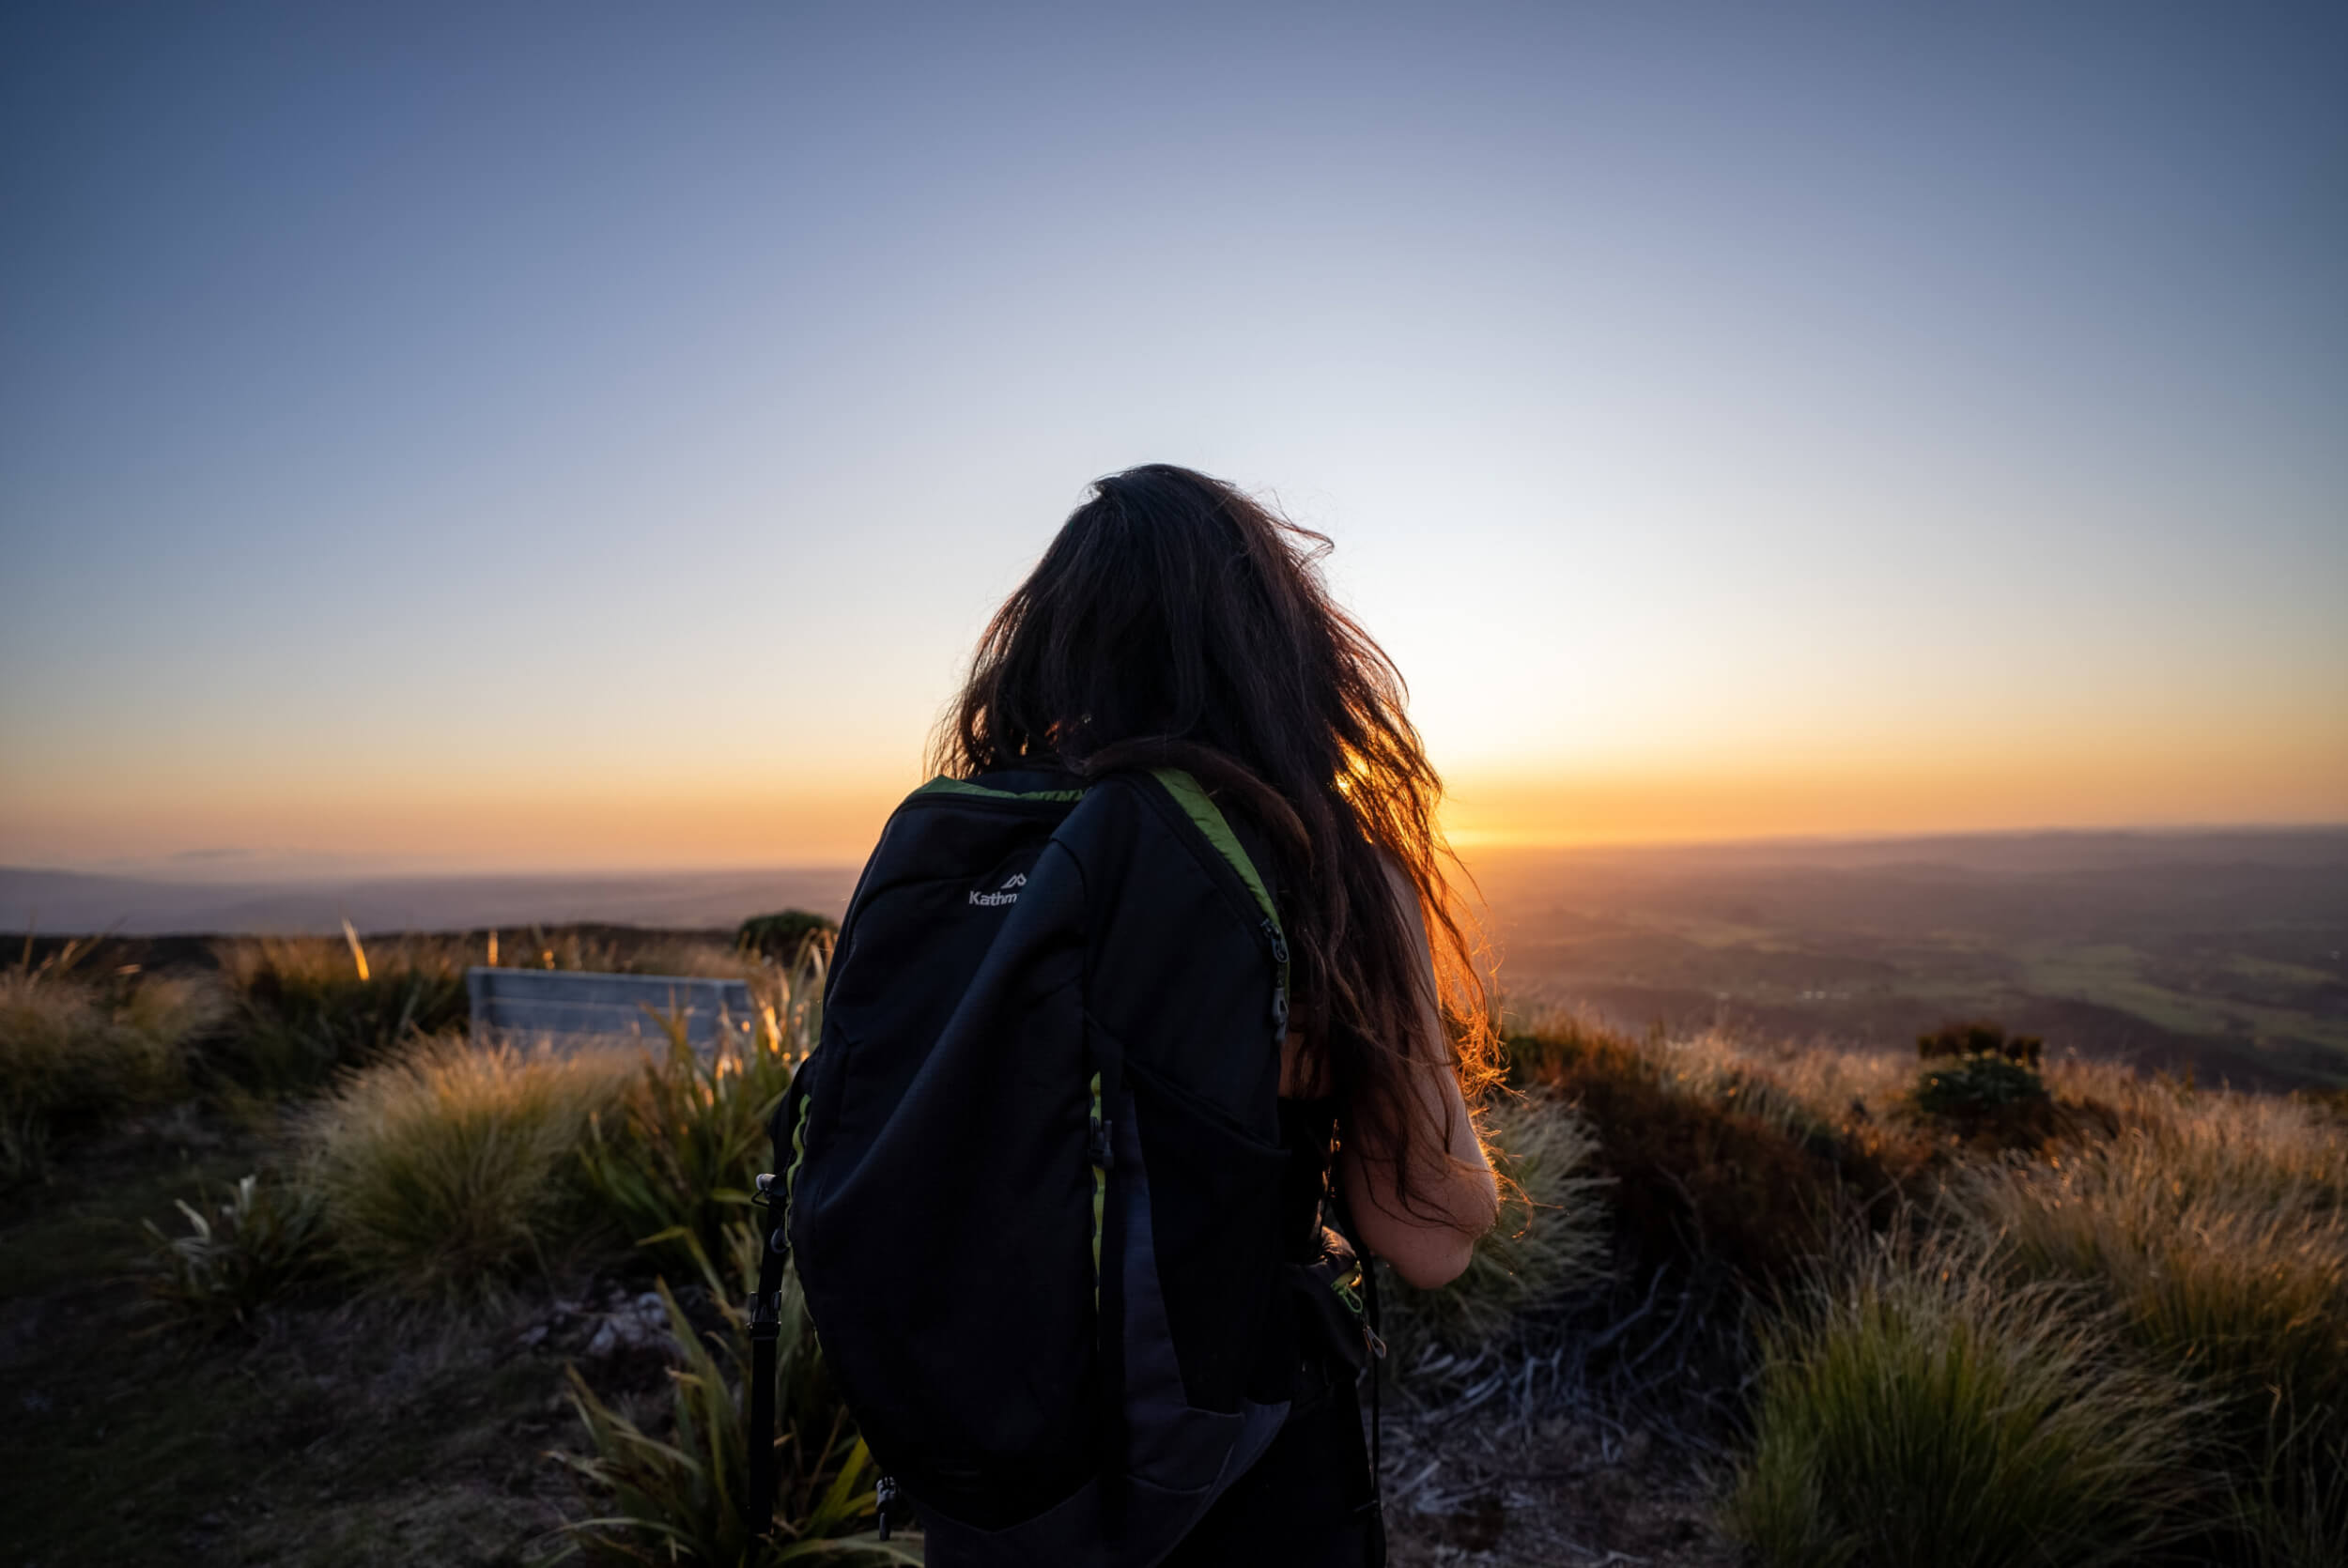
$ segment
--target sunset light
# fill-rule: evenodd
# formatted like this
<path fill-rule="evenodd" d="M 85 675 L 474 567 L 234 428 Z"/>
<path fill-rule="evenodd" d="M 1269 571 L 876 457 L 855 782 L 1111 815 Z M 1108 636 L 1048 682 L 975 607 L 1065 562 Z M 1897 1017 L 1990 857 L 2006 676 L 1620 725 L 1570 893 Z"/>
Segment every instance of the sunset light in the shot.
<path fill-rule="evenodd" d="M 14 0 L 0 17 L 0 1563 L 578 1568 L 2338 1568 L 2348 1563 L 2348 4 L 2200 0 Z"/>
<path fill-rule="evenodd" d="M 37 239 L 12 253 L 1 646 L 0 861 L 143 872 L 203 864 L 549 869 L 857 861 L 905 788 L 980 627 L 1094 475 L 1160 458 L 1229 476 L 1331 536 L 1334 582 L 1404 671 L 1464 842 L 2348 819 L 2348 480 L 2339 466 L 2338 194 L 2318 151 L 2334 107 L 2252 44 L 2011 54 L 1996 28 L 1885 18 L 1805 38 L 1728 11 L 1693 34 L 1635 13 L 1443 25 L 1398 11 L 1314 45 L 1277 27 L 1238 54 L 1103 18 L 1043 25 L 936 13 L 922 47 L 869 74 L 875 41 L 841 17 L 737 11 L 731 38 L 644 53 L 617 19 L 579 29 L 564 74 L 449 75 L 382 19 L 321 19 L 275 43 L 219 22 L 229 75 L 183 68 L 171 39 L 215 24 L 162 13 L 118 72 L 95 39 L 59 23 L 10 113 L 86 146 L 87 179 L 16 159 L 13 204 Z M 2267 82 L 2190 126 L 2172 113 L 2189 61 L 2224 81 Z M 451 22 L 481 60 L 521 60 L 523 34 Z M 1180 136 L 1149 104 L 1205 81 Z M 1114 83 L 1075 64 L 1104 48 L 1127 60 Z"/>

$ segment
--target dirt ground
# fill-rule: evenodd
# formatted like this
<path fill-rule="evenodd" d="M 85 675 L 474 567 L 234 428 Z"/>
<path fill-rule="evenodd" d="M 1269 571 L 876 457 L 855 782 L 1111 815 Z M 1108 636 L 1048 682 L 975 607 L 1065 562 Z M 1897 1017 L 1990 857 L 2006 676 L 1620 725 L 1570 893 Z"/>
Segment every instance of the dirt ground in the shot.
<path fill-rule="evenodd" d="M 1618 1437 L 1595 1421 L 1555 1416 L 1488 1442 L 1489 1433 L 1402 1430 L 1390 1464 L 1386 1503 L 1391 1562 L 1398 1568 L 1735 1568 L 1745 1560 L 1714 1524 L 1722 1478 L 1709 1467 L 1634 1428 Z"/>
<path fill-rule="evenodd" d="M 254 1331 L 193 1337 L 147 1307 L 136 1281 L 146 1219 L 177 1228 L 171 1200 L 218 1194 L 255 1162 L 257 1141 L 216 1124 L 183 1120 L 82 1151 L 49 1186 L 0 1203 L 0 1562 L 52 1568 L 86 1563 L 280 1563 L 357 1568 L 420 1562 L 516 1566 L 560 1548 L 555 1526 L 589 1502 L 548 1452 L 580 1442 L 561 1382 L 564 1361 L 581 1363 L 610 1397 L 649 1415 L 663 1383 L 661 1325 L 643 1317 L 640 1282 L 588 1275 L 525 1290 L 502 1311 L 454 1325 L 381 1301 L 298 1303 Z M 1390 1410 L 1385 1431 L 1389 1533 L 1396 1568 L 1729 1567 L 1740 1561 L 1712 1525 L 1720 1477 L 1646 1431 L 1590 1417 L 1443 1422 Z"/>

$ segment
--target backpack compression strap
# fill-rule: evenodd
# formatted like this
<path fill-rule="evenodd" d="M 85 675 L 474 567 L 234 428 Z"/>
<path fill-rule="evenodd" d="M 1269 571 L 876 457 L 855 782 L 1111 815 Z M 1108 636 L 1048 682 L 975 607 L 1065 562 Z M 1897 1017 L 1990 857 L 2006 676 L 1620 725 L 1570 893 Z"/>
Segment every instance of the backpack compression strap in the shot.
<path fill-rule="evenodd" d="M 775 1162 L 783 1175 L 763 1174 L 756 1178 L 757 1202 L 765 1207 L 774 1222 L 761 1248 L 759 1273 L 747 1324 L 752 1350 L 749 1376 L 749 1480 L 743 1501 L 746 1523 L 752 1539 L 765 1539 L 772 1527 L 780 1295 L 790 1254 L 788 1227 L 791 1189 L 802 1156 L 807 1099 L 803 1093 L 790 1092 L 779 1105 L 770 1125 Z M 793 1128 L 786 1145 L 784 1126 Z"/>

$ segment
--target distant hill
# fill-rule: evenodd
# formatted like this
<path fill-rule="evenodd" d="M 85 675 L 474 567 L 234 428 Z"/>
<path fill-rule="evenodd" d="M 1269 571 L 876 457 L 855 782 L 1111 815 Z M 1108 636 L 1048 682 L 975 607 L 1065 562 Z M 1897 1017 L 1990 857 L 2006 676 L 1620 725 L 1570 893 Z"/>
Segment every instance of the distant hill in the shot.
<path fill-rule="evenodd" d="M 1490 853 L 1474 863 L 1505 953 L 1501 982 L 1512 1003 L 1578 1006 L 1634 1031 L 1658 1022 L 1677 1032 L 1713 1021 L 1769 1036 L 1905 1047 L 1921 1031 L 1949 1018 L 1983 1014 L 2079 1052 L 2260 1087 L 2348 1081 L 2348 829 L 2002 835 L 1894 841 Z"/>
<path fill-rule="evenodd" d="M 129 935 L 192 933 L 322 933 L 337 930 L 344 917 L 363 931 L 457 930 L 590 921 L 696 930 L 729 927 L 749 915 L 795 906 L 840 915 L 855 884 L 854 868 L 835 867 L 709 872 L 583 876 L 426 877 L 287 883 L 188 882 L 133 879 L 19 868 L 0 868 L 0 921 L 19 931 L 36 930 L 44 934 L 117 931 Z"/>

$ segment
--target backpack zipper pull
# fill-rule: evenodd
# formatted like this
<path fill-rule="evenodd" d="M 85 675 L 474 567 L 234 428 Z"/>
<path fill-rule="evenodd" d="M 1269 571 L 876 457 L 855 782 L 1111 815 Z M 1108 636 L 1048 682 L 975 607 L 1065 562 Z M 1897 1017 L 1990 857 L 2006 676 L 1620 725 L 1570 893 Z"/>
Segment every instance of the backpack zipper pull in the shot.
<path fill-rule="evenodd" d="M 890 1539 L 890 1514 L 898 1499 L 898 1485 L 892 1475 L 884 1474 L 877 1478 L 875 1488 L 876 1513 L 876 1539 L 885 1542 Z"/>

